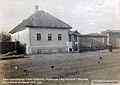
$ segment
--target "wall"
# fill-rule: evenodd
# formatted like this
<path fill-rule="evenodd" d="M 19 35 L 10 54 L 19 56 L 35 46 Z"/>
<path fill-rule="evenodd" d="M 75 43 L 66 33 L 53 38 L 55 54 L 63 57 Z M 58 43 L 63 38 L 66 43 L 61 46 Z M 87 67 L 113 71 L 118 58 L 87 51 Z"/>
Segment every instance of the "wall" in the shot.
<path fill-rule="evenodd" d="M 102 49 L 107 48 L 107 37 L 97 36 L 98 37 L 94 36 L 81 36 L 80 39 L 80 47 L 81 51 L 84 50 L 91 50 L 94 49 L 92 50 L 97 49 Z"/>
<path fill-rule="evenodd" d="M 33 53 L 31 54 L 36 53 L 49 53 L 56 52 L 60 51 L 58 52 L 63 52 L 67 51 L 67 47 L 68 35 L 68 29 L 56 29 L 52 28 L 54 29 L 50 28 L 29 28 L 29 37 L 30 41 L 29 42 L 29 46 L 27 46 L 27 53 L 29 54 Z M 37 40 L 37 33 L 41 33 L 41 40 Z M 52 41 L 48 41 L 48 34 L 52 34 Z M 62 40 L 58 41 L 58 34 L 62 34 Z"/>
<path fill-rule="evenodd" d="M 24 45 L 24 44 L 28 45 L 29 41 L 28 37 L 29 39 L 28 35 L 29 37 L 29 28 L 24 29 L 26 30 L 19 31 L 13 34 L 11 34 L 11 38 L 13 42 L 17 41 L 21 41 L 19 42 Z"/>
<path fill-rule="evenodd" d="M 120 40 L 119 42 L 120 37 L 120 33 L 111 33 L 109 34 L 108 35 L 108 44 L 107 42 L 108 46 L 110 43 L 113 47 L 114 48 L 120 48 Z"/>
<path fill-rule="evenodd" d="M 81 40 L 80 42 L 79 35 L 75 34 L 69 34 L 70 41 L 67 42 L 68 47 L 68 51 L 71 52 L 79 52 L 80 46 Z"/>

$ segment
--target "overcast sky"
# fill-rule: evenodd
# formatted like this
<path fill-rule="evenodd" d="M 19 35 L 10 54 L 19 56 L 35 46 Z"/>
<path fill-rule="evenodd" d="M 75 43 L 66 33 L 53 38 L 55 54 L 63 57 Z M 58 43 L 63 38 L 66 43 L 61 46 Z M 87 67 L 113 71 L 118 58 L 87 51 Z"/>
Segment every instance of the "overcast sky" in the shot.
<path fill-rule="evenodd" d="M 64 21 L 73 27 L 73 29 L 77 29 L 79 32 L 83 34 L 88 33 L 93 33 L 97 32 L 99 33 L 104 30 L 111 29 L 116 29 L 116 30 L 120 29 L 119 26 L 120 19 L 119 16 L 120 16 L 119 9 L 119 0 L 0 0 L 0 27 L 3 30 L 9 31 L 17 25 L 23 20 L 25 19 L 35 12 L 35 5 L 37 5 L 39 6 L 39 10 L 43 10 L 47 12 Z"/>

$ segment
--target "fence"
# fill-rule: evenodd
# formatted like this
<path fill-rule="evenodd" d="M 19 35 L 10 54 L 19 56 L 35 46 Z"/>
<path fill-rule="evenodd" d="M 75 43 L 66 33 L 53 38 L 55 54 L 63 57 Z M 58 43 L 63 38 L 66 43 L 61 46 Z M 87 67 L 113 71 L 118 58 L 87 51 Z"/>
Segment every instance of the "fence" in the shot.
<path fill-rule="evenodd" d="M 4 54 L 8 52 L 11 52 L 17 49 L 19 45 L 19 42 L 0 42 L 0 54 Z"/>

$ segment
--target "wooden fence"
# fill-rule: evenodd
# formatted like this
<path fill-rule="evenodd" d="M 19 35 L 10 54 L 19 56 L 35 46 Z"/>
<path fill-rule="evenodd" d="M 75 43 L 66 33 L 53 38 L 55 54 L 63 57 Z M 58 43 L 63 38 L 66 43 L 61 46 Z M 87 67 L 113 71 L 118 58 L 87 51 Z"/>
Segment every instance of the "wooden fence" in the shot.
<path fill-rule="evenodd" d="M 8 52 L 11 52 L 17 49 L 19 44 L 19 42 L 0 42 L 0 54 L 4 54 Z"/>

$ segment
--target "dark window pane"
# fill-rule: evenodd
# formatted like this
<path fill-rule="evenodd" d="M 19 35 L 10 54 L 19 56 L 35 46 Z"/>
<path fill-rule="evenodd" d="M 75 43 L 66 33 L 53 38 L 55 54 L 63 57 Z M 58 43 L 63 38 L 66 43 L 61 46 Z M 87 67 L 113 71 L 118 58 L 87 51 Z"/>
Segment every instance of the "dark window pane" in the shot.
<path fill-rule="evenodd" d="M 76 35 L 74 36 L 75 42 L 77 42 L 77 36 Z"/>
<path fill-rule="evenodd" d="M 69 42 L 71 42 L 71 35 L 69 35 Z"/>
<path fill-rule="evenodd" d="M 37 40 L 41 40 L 41 34 L 39 32 L 37 35 Z"/>
<path fill-rule="evenodd" d="M 48 41 L 51 41 L 52 39 L 52 34 L 48 34 Z"/>
<path fill-rule="evenodd" d="M 60 34 L 58 34 L 58 40 L 62 40 L 62 35 Z"/>

